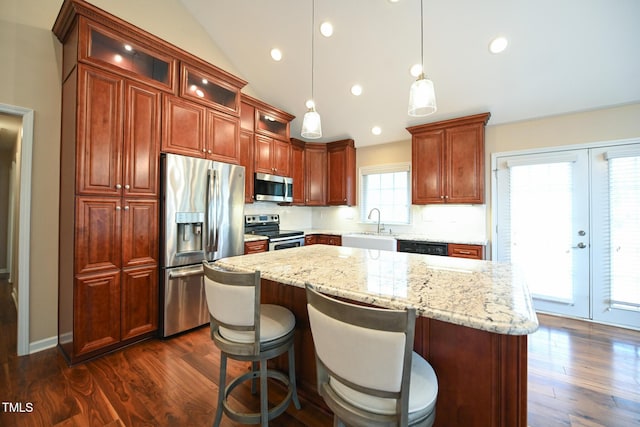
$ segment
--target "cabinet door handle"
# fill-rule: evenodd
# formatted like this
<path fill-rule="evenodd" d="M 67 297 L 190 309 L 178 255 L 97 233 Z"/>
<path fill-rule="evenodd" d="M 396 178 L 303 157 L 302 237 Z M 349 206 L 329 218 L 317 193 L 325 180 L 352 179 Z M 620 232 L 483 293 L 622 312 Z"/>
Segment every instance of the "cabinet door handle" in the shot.
<path fill-rule="evenodd" d="M 121 207 L 119 206 L 117 206 L 115 207 L 116 211 L 120 211 L 121 209 Z"/>
<path fill-rule="evenodd" d="M 465 250 L 458 250 L 458 253 L 466 255 L 470 255 L 471 253 L 471 251 Z"/>
<path fill-rule="evenodd" d="M 126 211 L 130 210 L 129 209 L 129 206 L 125 206 L 124 209 Z"/>
<path fill-rule="evenodd" d="M 130 185 L 127 184 L 123 187 L 127 190 L 130 189 Z"/>
<path fill-rule="evenodd" d="M 202 151 L 204 153 L 206 153 L 206 148 L 203 148 Z"/>
<path fill-rule="evenodd" d="M 120 184 L 116 184 L 115 188 L 117 189 L 121 189 L 122 187 L 122 185 Z"/>

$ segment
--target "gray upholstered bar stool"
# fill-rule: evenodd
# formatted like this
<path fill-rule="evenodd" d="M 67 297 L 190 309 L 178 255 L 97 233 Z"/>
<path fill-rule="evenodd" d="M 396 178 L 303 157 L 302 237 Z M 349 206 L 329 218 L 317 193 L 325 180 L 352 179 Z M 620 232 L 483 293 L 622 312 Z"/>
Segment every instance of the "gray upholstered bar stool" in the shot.
<path fill-rule="evenodd" d="M 416 309 L 392 310 L 364 307 L 339 301 L 319 293 L 307 285 L 307 306 L 316 355 L 318 391 L 334 414 L 334 426 L 346 425 L 367 427 L 378 426 L 431 426 L 434 422 L 438 384 L 434 370 L 423 358 L 413 351 Z"/>
<path fill-rule="evenodd" d="M 207 304 L 210 314 L 212 339 L 221 352 L 218 403 L 214 425 L 219 427 L 223 412 L 234 421 L 245 424 L 260 424 L 267 427 L 269 421 L 284 412 L 293 400 L 296 409 L 300 409 L 295 380 L 294 336 L 295 318 L 291 311 L 281 306 L 260 303 L 260 272 L 244 273 L 223 271 L 203 261 Z M 229 406 L 227 398 L 234 388 L 246 380 L 252 380 L 252 393 L 258 377 L 260 381 L 260 413 L 239 413 Z M 273 408 L 268 408 L 267 380 L 269 376 L 285 384 L 288 388 L 285 398 Z M 234 379 L 226 386 L 226 372 L 227 358 L 252 362 L 250 371 Z M 267 361 L 284 353 L 288 351 L 288 376 L 278 371 L 267 369 Z"/>

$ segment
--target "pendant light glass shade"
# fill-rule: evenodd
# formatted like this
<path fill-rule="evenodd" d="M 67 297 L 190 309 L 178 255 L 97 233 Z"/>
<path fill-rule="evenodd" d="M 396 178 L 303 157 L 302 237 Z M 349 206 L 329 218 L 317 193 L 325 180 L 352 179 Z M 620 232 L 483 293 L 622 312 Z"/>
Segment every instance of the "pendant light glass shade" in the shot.
<path fill-rule="evenodd" d="M 434 86 L 433 82 L 425 77 L 424 70 L 424 21 L 423 0 L 420 0 L 421 34 L 421 64 L 422 70 L 416 81 L 412 85 L 410 89 L 408 112 L 408 116 L 419 117 L 426 116 L 436 112 L 437 109 Z"/>
<path fill-rule="evenodd" d="M 315 102 L 313 101 L 314 81 L 314 37 L 315 29 L 314 31 L 315 21 L 315 0 L 312 1 L 311 39 L 311 98 L 306 104 L 308 109 L 304 116 L 301 131 L 301 137 L 309 139 L 317 139 L 322 137 L 321 122 L 320 116 L 315 109 Z"/>
<path fill-rule="evenodd" d="M 426 76 L 422 73 L 410 88 L 408 112 L 409 116 L 418 117 L 426 116 L 436 112 L 437 108 L 433 82 L 425 77 Z"/>
<path fill-rule="evenodd" d="M 322 137 L 321 123 L 320 115 L 315 111 L 315 107 L 310 107 L 304 116 L 301 133 L 302 137 L 310 139 L 316 139 Z"/>

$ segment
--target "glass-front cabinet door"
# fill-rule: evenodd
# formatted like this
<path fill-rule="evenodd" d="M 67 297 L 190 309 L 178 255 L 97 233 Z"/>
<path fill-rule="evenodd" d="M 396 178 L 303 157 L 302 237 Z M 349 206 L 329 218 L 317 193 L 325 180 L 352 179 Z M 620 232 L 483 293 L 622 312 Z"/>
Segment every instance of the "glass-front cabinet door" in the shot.
<path fill-rule="evenodd" d="M 240 88 L 226 82 L 218 77 L 195 68 L 184 63 L 181 67 L 181 73 L 180 96 L 184 98 L 188 98 L 199 103 L 239 117 L 240 105 Z"/>
<path fill-rule="evenodd" d="M 102 68 L 106 68 L 144 82 L 155 87 L 173 92 L 176 60 L 161 53 L 148 48 L 132 37 L 117 35 L 109 30 L 92 22 L 82 21 L 83 29 L 80 41 L 80 59 L 98 66 Z"/>

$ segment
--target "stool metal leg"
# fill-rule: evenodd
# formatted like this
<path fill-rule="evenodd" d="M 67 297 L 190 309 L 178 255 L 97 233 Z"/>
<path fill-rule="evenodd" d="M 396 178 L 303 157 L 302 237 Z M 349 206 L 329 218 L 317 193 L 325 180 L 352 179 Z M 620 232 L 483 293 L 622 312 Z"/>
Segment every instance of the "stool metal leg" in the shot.
<path fill-rule="evenodd" d="M 264 427 L 268 427 L 269 416 L 267 382 L 267 360 L 260 360 L 260 398 L 261 402 L 260 406 L 261 414 L 261 425 Z"/>
<path fill-rule="evenodd" d="M 296 409 L 298 410 L 302 409 L 298 398 L 297 391 L 295 368 L 295 355 L 293 342 L 288 351 L 289 378 L 290 383 L 292 386 L 292 398 Z"/>
<path fill-rule="evenodd" d="M 216 415 L 214 420 L 213 427 L 219 427 L 221 420 L 223 412 L 223 402 L 225 398 L 226 378 L 226 374 L 227 356 L 221 351 L 220 360 L 220 366 L 219 385 Z"/>
<path fill-rule="evenodd" d="M 254 394 L 257 392 L 257 375 L 255 374 L 258 370 L 259 369 L 257 361 L 252 361 L 251 364 L 251 369 L 254 374 L 253 378 L 251 382 L 251 393 Z"/>

